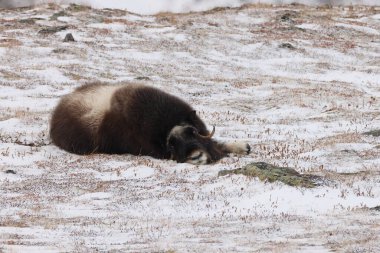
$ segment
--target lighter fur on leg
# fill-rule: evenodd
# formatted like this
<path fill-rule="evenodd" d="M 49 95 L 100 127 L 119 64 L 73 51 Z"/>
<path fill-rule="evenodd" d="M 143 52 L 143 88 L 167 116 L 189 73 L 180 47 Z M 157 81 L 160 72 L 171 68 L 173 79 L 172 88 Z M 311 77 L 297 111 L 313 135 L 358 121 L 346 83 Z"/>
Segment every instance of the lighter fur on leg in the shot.
<path fill-rule="evenodd" d="M 249 154 L 251 150 L 250 146 L 248 143 L 239 141 L 233 141 L 235 142 L 224 143 L 224 146 L 229 153 L 242 154 Z"/>

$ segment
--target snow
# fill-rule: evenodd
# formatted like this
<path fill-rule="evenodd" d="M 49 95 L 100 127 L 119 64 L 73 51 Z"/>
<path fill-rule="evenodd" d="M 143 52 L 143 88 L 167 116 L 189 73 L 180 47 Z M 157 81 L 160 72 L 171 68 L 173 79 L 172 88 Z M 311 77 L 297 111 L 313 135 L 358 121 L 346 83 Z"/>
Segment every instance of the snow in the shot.
<path fill-rule="evenodd" d="M 338 8 L 325 9 L 297 6 L 255 6 L 183 15 L 165 14 L 146 16 L 111 10 L 82 10 L 50 21 L 51 16 L 68 6 L 60 6 L 0 11 L 5 25 L 1 27 L 0 54 L 0 89 L 0 252 L 91 252 L 95 251 L 146 252 L 332 252 L 379 252 L 379 214 L 370 207 L 378 206 L 380 197 L 379 176 L 380 161 L 379 138 L 362 134 L 380 127 L 380 76 L 378 38 L 379 16 L 367 7 L 355 8 L 349 17 Z M 85 156 L 70 154 L 52 145 L 49 136 L 49 121 L 51 113 L 59 98 L 84 83 L 93 80 L 115 83 L 128 81 L 141 82 L 160 88 L 189 102 L 209 127 L 216 125 L 216 138 L 223 141 L 245 141 L 251 144 L 252 154 L 240 156 L 232 155 L 214 164 L 199 166 L 141 156 L 96 154 Z M 266 182 L 240 175 L 217 176 L 219 171 L 239 168 L 257 161 L 293 167 L 300 172 L 320 176 L 325 180 L 321 186 L 311 189 L 291 187 L 279 182 Z M 45 37 L 38 34 L 41 26 L 67 25 L 69 29 Z M 291 10 L 297 13 L 293 23 L 282 22 L 280 17 Z M 43 17 L 35 24 L 19 23 L 20 18 Z M 62 43 L 67 32 L 72 33 L 77 42 Z M 281 48 L 282 43 L 291 43 L 295 49 Z M 142 2 L 133 1 L 135 8 L 143 7 Z M 157 0 L 151 8 L 163 8 Z M 180 10 L 179 0 L 171 8 Z M 5 172 L 12 169 L 16 174 Z M 9 44 L 16 39 L 19 43 Z"/>
<path fill-rule="evenodd" d="M 295 26 L 302 29 L 316 30 L 320 30 L 321 28 L 321 26 L 317 24 L 313 24 L 303 23 L 305 24 L 297 25 Z"/>
<path fill-rule="evenodd" d="M 335 24 L 339 27 L 341 27 L 353 29 L 361 32 L 370 34 L 375 35 L 380 35 L 380 32 L 377 30 L 372 28 L 366 27 L 355 25 L 346 24 L 338 23 L 339 24 Z"/>
<path fill-rule="evenodd" d="M 69 82 L 70 80 L 62 74 L 63 73 L 56 68 L 46 68 L 48 69 L 38 70 L 32 70 L 29 71 L 28 70 L 29 74 L 36 75 L 38 76 L 35 78 L 39 78 L 44 81 L 46 80 L 46 81 L 54 79 L 57 83 Z"/>
<path fill-rule="evenodd" d="M 91 28 L 106 29 L 110 29 L 114 31 L 118 31 L 121 32 L 125 31 L 126 27 L 126 25 L 125 24 L 117 23 L 108 24 L 100 23 L 93 23 L 95 24 L 91 24 L 87 26 Z"/>
<path fill-rule="evenodd" d="M 5 55 L 7 50 L 5 49 L 7 48 L 0 48 L 0 57 L 3 55 Z"/>
<path fill-rule="evenodd" d="M 328 1 L 322 0 L 255 0 L 186 0 L 178 0 L 174 1 L 170 0 L 157 0 L 153 1 L 149 0 L 141 0 L 137 1 L 129 0 L 121 1 L 123 0 L 110 0 L 106 1 L 100 0 L 9 0 L 7 3 L 0 1 L 0 8 L 19 7 L 28 6 L 46 3 L 50 3 L 67 4 L 71 3 L 87 5 L 92 7 L 101 9 L 104 8 L 125 9 L 131 12 L 141 14 L 156 14 L 162 12 L 172 12 L 179 13 L 195 11 L 203 11 L 212 9 L 218 7 L 238 7 L 244 4 L 285 4 L 299 3 L 314 6 L 327 4 L 348 6 L 353 5 L 362 5 L 377 6 L 379 5 L 378 0 L 349 0 L 351 1 L 341 0 Z M 235 18 L 240 18 L 239 16 Z"/>

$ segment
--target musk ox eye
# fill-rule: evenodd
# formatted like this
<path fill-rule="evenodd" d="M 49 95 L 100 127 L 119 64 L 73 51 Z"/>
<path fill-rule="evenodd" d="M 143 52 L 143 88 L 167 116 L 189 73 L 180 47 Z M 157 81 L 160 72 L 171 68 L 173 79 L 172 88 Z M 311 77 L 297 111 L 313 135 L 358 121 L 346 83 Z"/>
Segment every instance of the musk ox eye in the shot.
<path fill-rule="evenodd" d="M 170 138 L 168 141 L 167 146 L 169 150 L 174 150 L 174 148 L 176 144 L 177 140 L 176 142 L 175 138 Z"/>
<path fill-rule="evenodd" d="M 196 128 L 192 127 L 187 127 L 184 132 L 186 136 L 193 136 L 198 134 L 198 130 Z"/>

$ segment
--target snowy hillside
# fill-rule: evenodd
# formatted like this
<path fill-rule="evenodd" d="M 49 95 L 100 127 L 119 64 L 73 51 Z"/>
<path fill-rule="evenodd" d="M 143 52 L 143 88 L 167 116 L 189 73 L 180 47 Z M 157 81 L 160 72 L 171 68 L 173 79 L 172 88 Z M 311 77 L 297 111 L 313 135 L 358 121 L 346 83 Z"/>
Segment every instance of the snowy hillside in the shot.
<path fill-rule="evenodd" d="M 274 4 L 279 5 L 296 3 L 314 6 L 320 6 L 324 5 L 339 6 L 364 5 L 373 6 L 379 6 L 379 0 L 137 0 L 106 0 L 108 1 L 100 0 L 0 0 L 0 8 L 5 8 L 24 7 L 49 3 L 62 4 L 80 4 L 89 6 L 93 8 L 111 8 L 124 9 L 134 13 L 145 14 L 156 14 L 160 12 L 174 12 L 181 13 L 195 11 L 204 11 L 219 7 L 239 7 L 245 4 Z"/>
<path fill-rule="evenodd" d="M 205 12 L 185 14 L 160 14 L 153 16 L 142 16 L 121 10 L 95 9 L 76 5 L 62 6 L 53 5 L 0 11 L 0 252 L 322 252 L 380 252 L 380 139 L 378 132 L 380 126 L 380 7 L 305 7 L 296 5 L 277 7 L 260 4 L 234 8 L 220 8 Z M 69 154 L 50 144 L 48 133 L 50 115 L 59 98 L 85 82 L 99 80 L 115 83 L 129 81 L 147 83 L 176 95 L 191 103 L 209 126 L 216 125 L 216 138 L 220 140 L 244 140 L 251 144 L 253 152 L 247 156 L 230 156 L 213 165 L 197 166 L 128 155 L 100 155 L 80 156 Z M 278 182 L 271 183 L 240 175 L 217 176 L 219 171 L 240 168 L 252 162 L 263 162 L 295 168 L 299 172 L 320 176 L 324 179 L 323 185 L 310 189 L 288 186 Z M 67 33 L 72 33 L 76 42 L 63 42 Z"/>

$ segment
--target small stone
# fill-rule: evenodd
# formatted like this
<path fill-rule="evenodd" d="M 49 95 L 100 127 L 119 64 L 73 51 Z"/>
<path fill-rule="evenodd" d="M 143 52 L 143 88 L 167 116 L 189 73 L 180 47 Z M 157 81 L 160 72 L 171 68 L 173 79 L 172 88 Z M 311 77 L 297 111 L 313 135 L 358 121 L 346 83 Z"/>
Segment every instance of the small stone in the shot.
<path fill-rule="evenodd" d="M 64 11 L 59 11 L 61 12 L 54 13 L 50 18 L 50 20 L 56 20 L 59 18 L 57 17 L 68 16 L 68 14 Z"/>
<path fill-rule="evenodd" d="M 290 21 L 291 20 L 290 16 L 291 18 L 291 14 L 289 13 L 284 13 L 286 14 L 282 15 L 280 19 L 283 21 Z"/>
<path fill-rule="evenodd" d="M 34 25 L 36 21 L 43 20 L 45 19 L 42 18 L 26 18 L 28 19 L 23 19 L 19 20 L 19 22 L 25 24 Z"/>
<path fill-rule="evenodd" d="M 13 170 L 6 170 L 5 173 L 8 174 L 15 174 L 17 173 Z"/>
<path fill-rule="evenodd" d="M 69 26 L 56 26 L 54 27 L 49 27 L 41 29 L 41 30 L 37 33 L 46 35 L 50 34 L 53 34 L 60 31 L 66 30 Z"/>
<path fill-rule="evenodd" d="M 283 48 L 292 50 L 296 49 L 292 44 L 288 43 L 283 43 L 279 45 L 279 48 Z"/>
<path fill-rule="evenodd" d="M 152 80 L 148 77 L 144 76 L 139 76 L 135 78 L 135 80 L 148 81 Z"/>
<path fill-rule="evenodd" d="M 375 137 L 379 137 L 380 135 L 380 129 L 376 130 L 374 130 L 363 133 L 365 135 L 370 135 Z"/>
<path fill-rule="evenodd" d="M 70 33 L 66 34 L 66 35 L 63 41 L 66 42 L 75 42 L 75 40 L 72 34 Z"/>
<path fill-rule="evenodd" d="M 291 23 L 289 24 L 293 24 L 296 22 L 293 19 L 298 17 L 298 13 L 294 11 L 288 11 L 284 13 L 280 16 L 280 21 L 282 22 Z"/>

